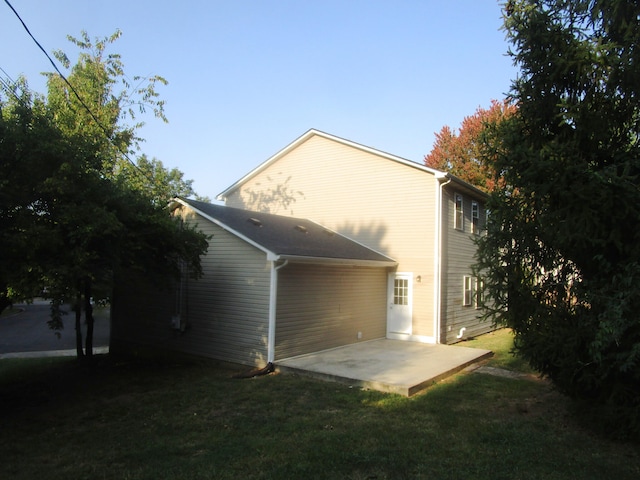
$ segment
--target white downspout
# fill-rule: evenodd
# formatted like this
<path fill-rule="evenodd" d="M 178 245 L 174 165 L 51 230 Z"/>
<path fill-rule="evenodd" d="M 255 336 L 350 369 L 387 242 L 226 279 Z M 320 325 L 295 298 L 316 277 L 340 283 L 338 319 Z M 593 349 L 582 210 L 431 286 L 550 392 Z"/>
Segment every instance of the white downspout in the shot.
<path fill-rule="evenodd" d="M 267 362 L 268 364 L 274 362 L 275 352 L 275 342 L 276 320 L 277 297 L 278 289 L 278 271 L 288 264 L 288 260 L 286 260 L 280 265 L 276 265 L 277 261 L 271 261 L 270 296 L 269 308 L 268 331 L 268 339 Z"/>
<path fill-rule="evenodd" d="M 436 206 L 436 231 L 434 271 L 434 335 L 435 343 L 440 343 L 441 313 L 441 295 L 442 265 L 442 205 L 443 187 L 452 181 L 450 177 L 445 183 L 440 182 L 447 177 L 445 173 L 437 177 L 439 184 L 437 191 Z"/>

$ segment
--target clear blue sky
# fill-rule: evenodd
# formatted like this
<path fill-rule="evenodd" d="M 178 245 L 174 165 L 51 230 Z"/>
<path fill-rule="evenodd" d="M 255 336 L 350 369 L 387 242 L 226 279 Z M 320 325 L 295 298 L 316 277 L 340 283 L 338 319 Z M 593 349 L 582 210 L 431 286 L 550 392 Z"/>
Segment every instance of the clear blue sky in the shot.
<path fill-rule="evenodd" d="M 211 198 L 312 127 L 419 163 L 431 149 L 437 132 L 446 124 L 456 129 L 464 117 L 504 96 L 517 72 L 506 52 L 508 47 L 502 27 L 500 4 L 497 0 L 321 0 L 186 0 L 179 2 L 136 0 L 9 0 L 47 52 L 63 49 L 74 63 L 77 51 L 66 39 L 67 33 L 77 37 L 85 29 L 92 38 L 108 36 L 119 28 L 124 34 L 112 47 L 111 52 L 121 54 L 128 76 L 160 74 L 170 82 L 159 90 L 166 103 L 167 125 L 149 115 L 140 134 L 145 140 L 143 152 L 183 171 L 198 193 Z M 14 79 L 24 73 L 32 89 L 45 94 L 45 84 L 40 72 L 53 70 L 4 1 L 0 3 L 0 67 Z"/>

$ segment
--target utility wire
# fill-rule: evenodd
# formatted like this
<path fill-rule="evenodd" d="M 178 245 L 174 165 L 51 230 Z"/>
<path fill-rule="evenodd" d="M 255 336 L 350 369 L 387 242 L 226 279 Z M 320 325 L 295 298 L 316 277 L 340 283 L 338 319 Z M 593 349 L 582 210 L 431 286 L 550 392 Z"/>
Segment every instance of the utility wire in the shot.
<path fill-rule="evenodd" d="M 37 46 L 42 51 L 58 74 L 70 89 L 82 106 L 89 114 L 103 132 L 108 141 L 113 145 L 140 174 L 144 176 L 147 181 L 153 184 L 153 179 L 148 176 L 129 156 L 127 152 L 114 142 L 106 128 L 86 104 L 74 87 L 62 73 L 51 57 L 34 36 L 18 13 L 8 0 L 4 0 L 5 2 L 13 12 L 20 22 L 25 30 Z"/>
<path fill-rule="evenodd" d="M 11 94 L 18 100 L 20 99 L 14 90 L 16 83 L 6 71 L 0 66 L 0 71 L 3 73 L 4 77 L 0 78 L 0 82 L 3 86 L 5 91 L 9 92 Z"/>

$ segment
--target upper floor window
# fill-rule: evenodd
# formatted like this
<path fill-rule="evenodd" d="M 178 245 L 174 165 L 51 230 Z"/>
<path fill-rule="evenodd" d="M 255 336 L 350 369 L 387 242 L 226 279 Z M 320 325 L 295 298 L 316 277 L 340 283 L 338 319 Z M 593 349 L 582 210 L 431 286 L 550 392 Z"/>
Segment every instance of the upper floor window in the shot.
<path fill-rule="evenodd" d="M 463 202 L 463 198 L 461 194 L 455 192 L 454 197 L 455 206 L 454 217 L 454 229 L 464 230 L 464 221 Z"/>
<path fill-rule="evenodd" d="M 472 201 L 471 207 L 471 227 L 472 233 L 476 234 L 480 234 L 479 213 L 479 205 L 477 201 Z"/>

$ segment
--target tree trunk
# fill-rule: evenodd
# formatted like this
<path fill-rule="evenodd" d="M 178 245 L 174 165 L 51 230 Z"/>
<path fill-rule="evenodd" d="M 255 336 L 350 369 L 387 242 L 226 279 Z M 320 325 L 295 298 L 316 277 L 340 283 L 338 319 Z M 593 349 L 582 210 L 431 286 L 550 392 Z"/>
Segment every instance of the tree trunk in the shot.
<path fill-rule="evenodd" d="M 85 347 L 86 345 L 85 354 L 87 358 L 91 359 L 93 355 L 93 336 L 94 326 L 93 307 L 91 303 L 92 289 L 91 280 L 88 276 L 85 280 L 85 290 L 84 294 L 85 308 L 85 318 L 87 327 Z"/>
<path fill-rule="evenodd" d="M 5 310 L 5 308 L 12 306 L 12 303 L 5 292 L 7 291 L 7 287 L 5 283 L 1 283 L 3 284 L 0 284 L 0 313 Z"/>
<path fill-rule="evenodd" d="M 80 284 L 79 282 L 76 294 L 75 309 L 75 322 L 76 340 L 76 344 L 77 358 L 82 359 L 84 355 L 83 348 L 83 343 L 81 326 L 82 306 L 82 297 L 81 293 Z"/>

